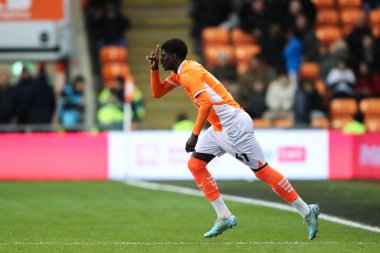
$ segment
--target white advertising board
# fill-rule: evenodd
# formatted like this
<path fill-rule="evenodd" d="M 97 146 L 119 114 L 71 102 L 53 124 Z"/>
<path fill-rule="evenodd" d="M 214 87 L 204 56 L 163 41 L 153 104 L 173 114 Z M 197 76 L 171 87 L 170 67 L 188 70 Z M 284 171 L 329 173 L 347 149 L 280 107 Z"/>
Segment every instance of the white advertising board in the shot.
<path fill-rule="evenodd" d="M 190 133 L 182 133 L 167 131 L 140 131 L 127 133 L 115 132 L 110 133 L 108 146 L 109 178 L 116 180 L 131 178 L 149 180 L 186 180 L 193 178 L 187 167 L 187 162 L 190 156 L 184 149 L 185 145 Z M 328 132 L 323 130 L 256 130 L 256 137 L 261 144 L 268 163 L 290 179 L 327 179 L 328 173 Z M 211 161 L 208 168 L 216 179 L 242 179 L 251 180 L 255 178 L 251 170 L 232 156 L 226 154 Z"/>

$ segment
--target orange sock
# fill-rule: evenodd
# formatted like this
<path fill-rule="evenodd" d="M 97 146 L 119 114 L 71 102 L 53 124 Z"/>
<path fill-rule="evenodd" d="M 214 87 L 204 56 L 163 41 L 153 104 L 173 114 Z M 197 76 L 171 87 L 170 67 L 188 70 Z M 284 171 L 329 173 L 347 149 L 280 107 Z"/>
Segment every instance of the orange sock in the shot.
<path fill-rule="evenodd" d="M 188 166 L 193 176 L 195 181 L 200 189 L 201 190 L 202 190 L 207 199 L 211 202 L 220 197 L 220 194 L 215 180 L 206 168 L 207 162 L 198 159 L 193 157 L 191 157 L 188 163 Z"/>
<path fill-rule="evenodd" d="M 268 184 L 276 194 L 289 203 L 293 202 L 298 196 L 297 192 L 295 191 L 287 179 L 287 178 L 267 164 L 266 166 L 255 173 L 256 177 Z"/>

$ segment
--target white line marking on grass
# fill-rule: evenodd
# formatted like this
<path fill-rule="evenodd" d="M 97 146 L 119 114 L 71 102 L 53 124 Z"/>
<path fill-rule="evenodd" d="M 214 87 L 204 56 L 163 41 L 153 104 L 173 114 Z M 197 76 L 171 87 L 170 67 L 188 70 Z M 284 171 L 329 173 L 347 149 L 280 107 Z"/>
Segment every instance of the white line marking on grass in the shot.
<path fill-rule="evenodd" d="M 0 242 L 0 246 L 4 246 L 17 245 L 26 246 L 31 245 L 36 246 L 43 245 L 70 246 L 110 246 L 131 245 L 144 246 L 155 245 L 153 246 L 166 245 L 172 246 L 179 245 L 316 245 L 345 245 L 349 244 L 370 245 L 376 245 L 380 243 L 375 242 L 338 242 L 332 241 L 328 242 L 319 242 L 315 241 L 311 242 L 295 241 L 248 241 L 226 242 L 169 242 L 171 241 L 163 242 L 127 242 L 129 241 L 121 242 L 59 242 L 55 241 L 37 242 L 25 242 L 17 241 L 15 242 Z"/>
<path fill-rule="evenodd" d="M 171 185 L 162 184 L 150 182 L 134 180 L 132 181 L 126 181 L 125 183 L 129 185 L 134 186 L 141 188 L 171 192 L 194 196 L 203 196 L 203 193 L 201 191 L 189 188 Z M 262 206 L 293 212 L 297 212 L 294 208 L 289 205 L 260 200 L 251 198 L 235 196 L 231 195 L 223 194 L 223 199 L 237 202 Z M 330 215 L 322 214 L 318 217 L 321 219 L 340 224 L 369 231 L 374 232 L 380 233 L 380 227 L 367 225 L 362 223 L 356 222 Z"/>

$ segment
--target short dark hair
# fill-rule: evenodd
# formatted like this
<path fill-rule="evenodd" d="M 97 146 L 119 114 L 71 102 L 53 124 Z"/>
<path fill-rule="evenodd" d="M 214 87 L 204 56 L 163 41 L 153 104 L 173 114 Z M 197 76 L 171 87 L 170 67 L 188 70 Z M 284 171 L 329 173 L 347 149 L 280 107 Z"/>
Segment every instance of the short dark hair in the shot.
<path fill-rule="evenodd" d="M 179 58 L 183 60 L 186 58 L 188 51 L 188 49 L 186 43 L 180 39 L 175 38 L 173 39 L 168 40 L 161 45 L 161 49 L 171 54 L 176 54 Z"/>

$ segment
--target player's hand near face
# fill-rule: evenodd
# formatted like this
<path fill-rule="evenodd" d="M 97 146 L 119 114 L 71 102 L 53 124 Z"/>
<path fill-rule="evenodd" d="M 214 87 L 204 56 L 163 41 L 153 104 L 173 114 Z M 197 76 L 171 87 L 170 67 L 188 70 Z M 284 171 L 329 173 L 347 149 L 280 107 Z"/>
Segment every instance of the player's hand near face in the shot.
<path fill-rule="evenodd" d="M 156 50 L 151 52 L 146 58 L 148 61 L 150 65 L 152 70 L 158 70 L 159 68 L 159 57 L 160 49 L 160 45 L 157 45 L 156 48 Z"/>
<path fill-rule="evenodd" d="M 185 149 L 187 153 L 192 152 L 196 151 L 195 150 L 195 147 L 197 143 L 198 139 L 198 136 L 192 133 L 189 139 L 187 140 Z"/>

